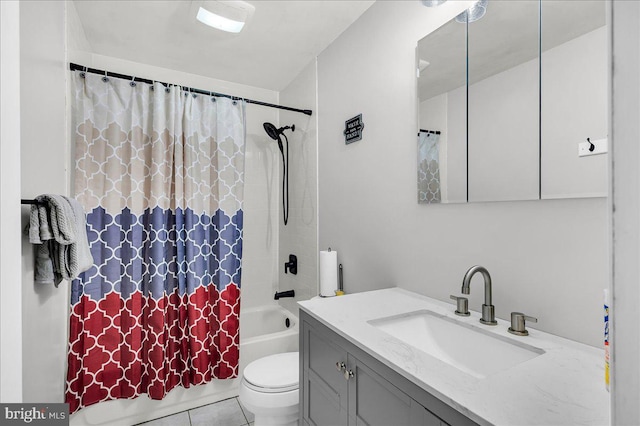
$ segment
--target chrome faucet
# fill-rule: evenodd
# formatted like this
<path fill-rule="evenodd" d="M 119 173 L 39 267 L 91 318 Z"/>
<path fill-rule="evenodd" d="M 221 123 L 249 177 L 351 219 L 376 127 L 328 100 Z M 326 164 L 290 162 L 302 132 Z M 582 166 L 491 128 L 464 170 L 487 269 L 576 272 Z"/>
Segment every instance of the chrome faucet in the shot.
<path fill-rule="evenodd" d="M 487 269 L 482 266 L 477 265 L 472 267 L 466 272 L 464 276 L 461 290 L 463 294 L 470 294 L 470 283 L 472 278 L 475 273 L 479 272 L 483 275 L 485 286 L 485 298 L 484 303 L 482 306 L 482 317 L 479 322 L 488 325 L 497 325 L 497 321 L 495 319 L 495 308 L 492 304 L 492 286 L 490 274 Z"/>

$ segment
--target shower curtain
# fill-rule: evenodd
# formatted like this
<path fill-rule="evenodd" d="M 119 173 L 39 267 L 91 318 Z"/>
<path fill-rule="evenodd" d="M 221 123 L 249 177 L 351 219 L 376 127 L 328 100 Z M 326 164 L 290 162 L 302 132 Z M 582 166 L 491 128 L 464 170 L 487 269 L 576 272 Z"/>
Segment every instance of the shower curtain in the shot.
<path fill-rule="evenodd" d="M 441 192 L 439 162 L 439 144 L 440 134 L 433 131 L 420 131 L 418 134 L 418 203 L 441 203 Z"/>
<path fill-rule="evenodd" d="M 243 216 L 242 208 L 244 169 L 245 115 L 243 102 L 192 94 L 176 86 L 151 85 L 76 71 L 72 73 L 72 94 L 75 141 L 75 193 L 87 212 L 88 234 L 94 266 L 72 282 L 66 399 L 72 412 L 95 403 L 116 398 L 134 398 L 145 392 L 151 399 L 161 399 L 178 384 L 186 388 L 218 379 L 238 377 L 239 322 Z"/>

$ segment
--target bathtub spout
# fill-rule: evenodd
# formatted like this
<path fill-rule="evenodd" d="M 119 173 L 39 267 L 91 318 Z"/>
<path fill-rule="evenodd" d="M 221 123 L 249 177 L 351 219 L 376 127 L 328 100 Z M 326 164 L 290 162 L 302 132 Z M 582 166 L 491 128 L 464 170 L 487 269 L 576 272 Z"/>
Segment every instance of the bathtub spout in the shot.
<path fill-rule="evenodd" d="M 276 292 L 274 298 L 274 300 L 279 300 L 280 298 L 291 297 L 295 297 L 295 291 L 293 290 L 288 290 L 286 291 L 280 292 Z"/>

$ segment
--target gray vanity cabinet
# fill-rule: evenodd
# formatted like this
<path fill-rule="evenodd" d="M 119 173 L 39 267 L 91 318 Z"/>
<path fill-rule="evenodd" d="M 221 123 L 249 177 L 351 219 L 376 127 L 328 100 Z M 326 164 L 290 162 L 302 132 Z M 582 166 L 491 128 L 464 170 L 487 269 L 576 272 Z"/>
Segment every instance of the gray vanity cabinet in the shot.
<path fill-rule="evenodd" d="M 336 364 L 343 363 L 347 365 L 348 359 L 347 352 L 331 340 L 327 334 L 313 327 L 302 327 L 301 332 L 301 353 L 302 359 L 300 365 L 303 372 L 300 376 L 300 391 L 301 407 L 300 412 L 305 423 L 309 425 L 346 425 L 348 421 L 347 405 L 348 383 L 345 379 L 342 372 L 337 369 Z"/>
<path fill-rule="evenodd" d="M 475 423 L 380 362 L 375 358 L 329 329 L 301 309 L 300 355 L 300 402 L 301 424 L 311 426 L 365 425 L 376 426 L 426 425 L 431 426 L 462 425 L 475 425 Z"/>
<path fill-rule="evenodd" d="M 381 376 L 361 361 L 350 355 L 348 364 L 354 376 L 349 379 L 349 401 L 356 401 L 349 405 L 349 424 L 362 425 L 414 425 L 445 426 L 446 424 L 418 403 Z"/>

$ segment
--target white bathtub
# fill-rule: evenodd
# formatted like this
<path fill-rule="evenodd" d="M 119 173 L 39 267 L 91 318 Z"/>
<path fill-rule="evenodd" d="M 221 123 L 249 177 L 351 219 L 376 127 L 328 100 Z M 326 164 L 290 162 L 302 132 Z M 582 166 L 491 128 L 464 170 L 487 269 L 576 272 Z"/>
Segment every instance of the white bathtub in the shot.
<path fill-rule="evenodd" d="M 70 426 L 93 425 L 130 425 L 165 416 L 225 399 L 237 396 L 240 378 L 231 380 L 214 380 L 208 384 L 185 389 L 181 387 L 174 388 L 163 400 L 151 400 L 145 394 L 131 400 L 116 400 L 99 403 L 82 409 L 70 417 Z M 298 350 L 298 318 L 290 312 L 277 305 L 267 305 L 254 308 L 242 309 L 240 317 L 240 372 L 252 361 L 271 354 Z M 288 318 L 290 327 L 284 326 Z"/>
<path fill-rule="evenodd" d="M 241 311 L 240 326 L 240 371 L 252 361 L 271 354 L 294 351 L 298 351 L 298 318 L 292 313 L 277 305 L 269 305 L 247 309 Z M 290 326 L 286 327 L 287 319 Z"/>

